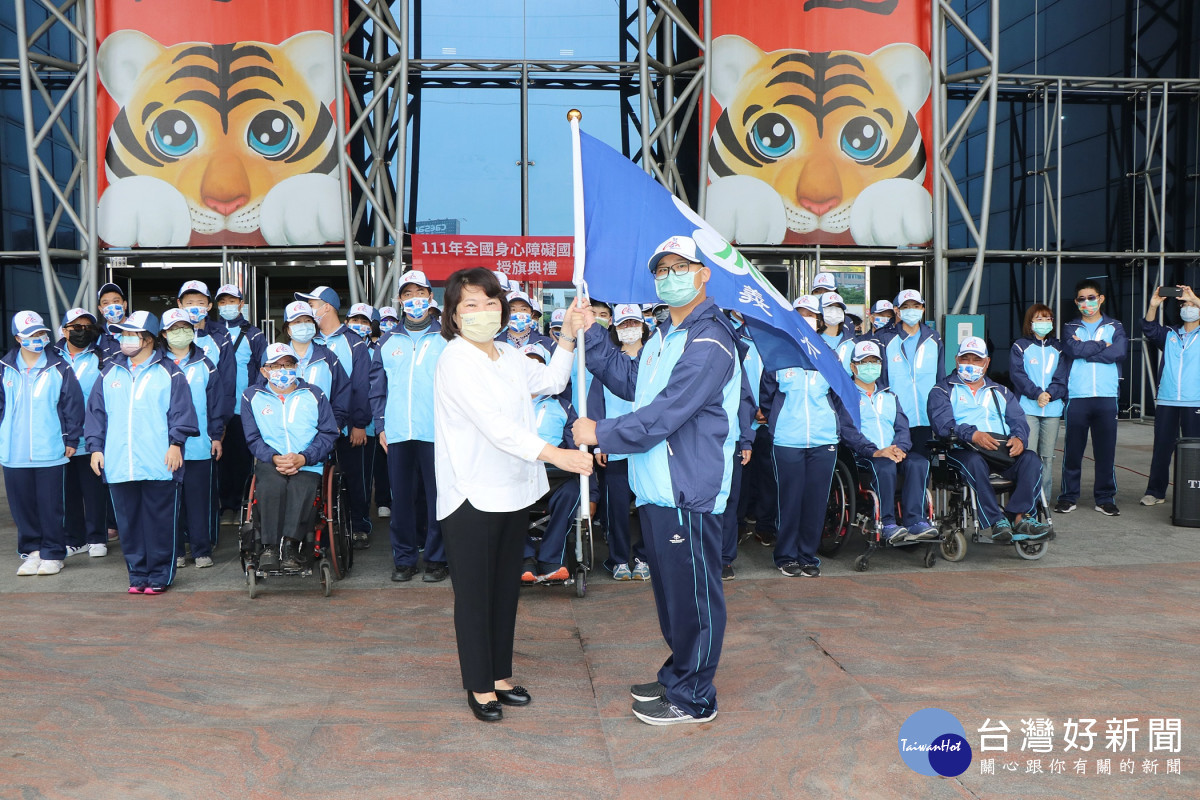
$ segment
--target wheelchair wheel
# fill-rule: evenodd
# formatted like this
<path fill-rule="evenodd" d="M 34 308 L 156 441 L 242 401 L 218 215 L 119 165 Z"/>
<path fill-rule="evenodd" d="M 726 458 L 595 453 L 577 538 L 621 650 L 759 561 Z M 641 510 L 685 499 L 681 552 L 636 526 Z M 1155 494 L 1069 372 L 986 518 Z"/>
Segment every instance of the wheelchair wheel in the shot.
<path fill-rule="evenodd" d="M 575 578 L 575 585 L 577 597 L 582 598 L 586 596 L 587 586 L 587 572 L 582 566 L 576 569 Z"/>
<path fill-rule="evenodd" d="M 1037 560 L 1043 557 L 1047 550 L 1048 542 L 1044 540 L 1034 541 L 1027 541 L 1023 540 L 1015 543 L 1015 548 L 1019 556 L 1026 560 Z"/>
<path fill-rule="evenodd" d="M 246 578 L 248 587 L 248 591 L 250 599 L 255 599 L 257 595 L 257 590 L 256 573 L 253 565 L 248 565 L 246 572 Z"/>
<path fill-rule="evenodd" d="M 863 572 L 867 571 L 869 568 L 869 559 L 866 553 L 857 557 L 854 562 L 854 567 L 856 571 Z"/>
<path fill-rule="evenodd" d="M 953 563 L 963 560 L 965 557 L 967 549 L 967 543 L 965 535 L 962 530 L 955 529 L 941 541 L 941 552 L 944 559 Z"/>
<path fill-rule="evenodd" d="M 320 578 L 324 596 L 327 597 L 331 596 L 333 585 L 333 576 L 331 567 L 328 562 L 323 561 L 320 566 Z"/>
<path fill-rule="evenodd" d="M 849 468 L 840 458 L 836 463 L 832 477 L 830 495 L 818 551 L 820 555 L 830 556 L 835 555 L 844 543 L 856 513 L 856 490 L 854 480 Z"/>
<path fill-rule="evenodd" d="M 924 567 L 931 568 L 935 565 L 937 556 L 937 549 L 932 544 L 926 548 L 923 560 Z"/>
<path fill-rule="evenodd" d="M 323 489 L 323 512 L 325 516 L 328 539 L 329 561 L 332 567 L 332 572 L 339 581 L 346 578 L 353 564 L 354 555 L 347 493 L 340 470 L 335 467 L 326 471 Z"/>

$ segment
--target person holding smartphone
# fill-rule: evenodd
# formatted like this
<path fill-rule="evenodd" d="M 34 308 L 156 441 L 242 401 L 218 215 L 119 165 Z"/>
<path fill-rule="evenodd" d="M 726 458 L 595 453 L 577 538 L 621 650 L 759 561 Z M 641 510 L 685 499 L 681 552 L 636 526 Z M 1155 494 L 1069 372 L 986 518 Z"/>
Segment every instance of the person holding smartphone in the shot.
<path fill-rule="evenodd" d="M 1200 300 L 1190 286 L 1160 287 L 1151 297 L 1145 317 L 1141 324 L 1144 337 L 1159 347 L 1162 357 L 1156 402 L 1154 436 L 1150 471 L 1146 492 L 1140 502 L 1145 507 L 1164 503 L 1170 472 L 1170 465 L 1178 437 L 1200 437 L 1200 385 L 1194 378 L 1200 371 Z M 1173 327 L 1161 324 L 1157 320 L 1159 310 L 1170 296 L 1178 299 L 1181 325 Z"/>

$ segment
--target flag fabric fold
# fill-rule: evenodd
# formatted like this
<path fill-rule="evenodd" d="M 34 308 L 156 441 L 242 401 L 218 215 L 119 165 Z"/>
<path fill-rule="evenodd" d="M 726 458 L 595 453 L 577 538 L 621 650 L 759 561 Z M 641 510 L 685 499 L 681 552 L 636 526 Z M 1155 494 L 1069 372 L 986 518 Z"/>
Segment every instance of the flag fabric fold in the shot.
<path fill-rule="evenodd" d="M 602 142 L 580 131 L 586 256 L 584 276 L 590 295 L 609 303 L 645 303 L 657 301 L 653 277 L 646 264 L 657 247 L 672 235 L 687 235 L 696 241 L 699 255 L 712 272 L 707 293 L 721 308 L 741 313 L 768 371 L 795 367 L 819 370 L 857 422 L 859 392 L 834 352 L 757 269 L 689 207 L 625 157 Z"/>

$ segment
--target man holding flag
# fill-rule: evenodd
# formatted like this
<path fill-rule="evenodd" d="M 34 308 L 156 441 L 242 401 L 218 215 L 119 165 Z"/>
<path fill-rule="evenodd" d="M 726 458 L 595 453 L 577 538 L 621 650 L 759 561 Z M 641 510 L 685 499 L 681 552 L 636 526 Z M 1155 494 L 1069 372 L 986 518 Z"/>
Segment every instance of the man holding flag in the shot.
<path fill-rule="evenodd" d="M 728 320 L 704 290 L 712 271 L 698 260 L 694 239 L 675 235 L 661 245 L 648 262 L 659 298 L 670 307 L 670 322 L 657 328 L 636 362 L 624 356 L 594 319 L 590 309 L 572 310 L 585 330 L 586 366 L 612 393 L 634 403 L 632 413 L 598 422 L 582 417 L 572 427 L 577 444 L 598 445 L 603 452 L 629 453 L 629 476 L 637 501 L 661 631 L 672 652 L 653 682 L 632 687 L 634 715 L 653 726 L 710 721 L 717 713 L 716 692 L 712 682 L 718 664 L 726 621 L 721 575 L 722 515 L 730 490 L 733 451 L 739 437 L 738 409 L 741 395 L 741 377 L 735 334 Z"/>

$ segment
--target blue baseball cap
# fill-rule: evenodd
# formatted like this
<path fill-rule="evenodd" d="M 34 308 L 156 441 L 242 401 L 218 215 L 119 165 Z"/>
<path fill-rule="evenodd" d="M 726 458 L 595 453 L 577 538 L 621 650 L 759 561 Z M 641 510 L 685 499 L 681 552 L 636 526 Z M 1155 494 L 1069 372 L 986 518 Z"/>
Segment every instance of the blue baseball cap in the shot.
<path fill-rule="evenodd" d="M 105 293 L 112 292 L 118 293 L 123 299 L 127 299 L 124 291 L 121 287 L 114 283 L 106 283 L 101 286 L 97 293 L 97 300 L 105 294 Z"/>
<path fill-rule="evenodd" d="M 320 300 L 330 305 L 340 312 L 340 299 L 336 291 L 330 287 L 326 286 L 318 286 L 309 293 L 304 293 L 298 292 L 294 293 L 295 300 L 301 300 L 305 301 Z"/>
<path fill-rule="evenodd" d="M 136 311 L 123 322 L 109 325 L 109 331 L 115 334 L 122 332 L 145 332 L 157 336 L 161 330 L 159 318 L 146 311 Z"/>

